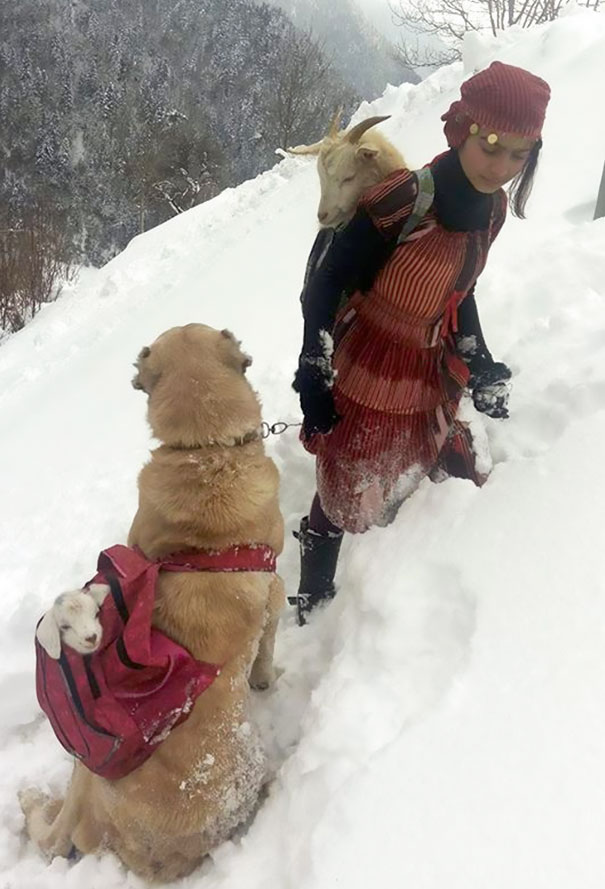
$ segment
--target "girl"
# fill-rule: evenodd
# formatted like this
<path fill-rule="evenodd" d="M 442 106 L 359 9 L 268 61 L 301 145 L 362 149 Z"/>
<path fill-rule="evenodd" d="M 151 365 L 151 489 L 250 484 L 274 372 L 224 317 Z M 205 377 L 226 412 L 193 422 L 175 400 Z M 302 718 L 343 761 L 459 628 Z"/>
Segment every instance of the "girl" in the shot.
<path fill-rule="evenodd" d="M 335 595 L 334 576 L 343 532 L 360 533 L 375 525 L 386 525 L 426 475 L 469 478 L 479 485 L 486 479 L 476 472 L 469 431 L 456 417 L 460 396 L 468 385 L 476 408 L 492 417 L 507 418 L 509 368 L 491 357 L 481 331 L 474 295 L 475 283 L 486 262 L 489 249 L 505 220 L 507 200 L 502 187 L 512 181 L 510 196 L 513 213 L 523 219 L 542 143 L 541 134 L 550 92 L 547 83 L 523 69 L 497 62 L 462 84 L 460 101 L 454 102 L 442 118 L 449 150 L 427 165 L 435 192 L 432 206 L 408 235 L 419 189 L 419 176 L 405 169 L 395 172 L 362 195 L 355 218 L 335 235 L 326 256 L 310 275 L 303 296 L 304 340 L 293 388 L 299 392 L 304 418 L 302 437 L 305 448 L 317 457 L 317 494 L 300 528 L 301 576 L 296 602 L 299 624 L 316 604 Z M 343 291 L 354 293 L 339 311 Z"/>

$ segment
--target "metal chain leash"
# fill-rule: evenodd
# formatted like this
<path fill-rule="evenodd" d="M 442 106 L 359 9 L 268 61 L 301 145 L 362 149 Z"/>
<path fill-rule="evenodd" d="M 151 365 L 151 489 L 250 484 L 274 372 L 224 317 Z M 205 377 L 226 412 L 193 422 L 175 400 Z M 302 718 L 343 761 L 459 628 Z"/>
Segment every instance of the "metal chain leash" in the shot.
<path fill-rule="evenodd" d="M 283 421 L 278 421 L 272 424 L 263 421 L 261 424 L 261 430 L 262 438 L 264 439 L 268 438 L 271 434 L 276 435 L 280 435 L 289 428 L 298 427 L 302 426 L 302 422 L 294 423 L 287 423 Z"/>

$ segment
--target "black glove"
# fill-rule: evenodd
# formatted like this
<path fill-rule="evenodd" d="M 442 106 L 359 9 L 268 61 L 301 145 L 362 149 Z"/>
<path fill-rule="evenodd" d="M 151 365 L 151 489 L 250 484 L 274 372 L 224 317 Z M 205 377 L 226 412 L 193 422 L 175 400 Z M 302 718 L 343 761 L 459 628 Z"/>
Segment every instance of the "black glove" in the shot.
<path fill-rule="evenodd" d="M 318 433 L 325 434 L 329 433 L 341 418 L 336 412 L 332 393 L 333 371 L 325 360 L 309 359 L 301 358 L 293 384 L 294 390 L 298 392 L 302 411 L 304 416 L 303 423 L 303 432 L 306 438 Z"/>
<path fill-rule="evenodd" d="M 478 372 L 472 375 L 469 382 L 475 408 L 480 412 L 484 413 L 493 418 L 508 418 L 509 414 L 507 408 L 510 390 L 508 382 L 512 375 L 511 371 L 503 362 L 489 362 Z"/>

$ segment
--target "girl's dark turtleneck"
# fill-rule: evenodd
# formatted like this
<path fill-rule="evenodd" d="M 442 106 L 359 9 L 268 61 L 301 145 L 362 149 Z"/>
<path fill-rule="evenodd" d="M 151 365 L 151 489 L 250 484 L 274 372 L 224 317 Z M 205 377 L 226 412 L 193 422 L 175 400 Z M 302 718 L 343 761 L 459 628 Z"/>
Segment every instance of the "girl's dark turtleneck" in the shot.
<path fill-rule="evenodd" d="M 478 192 L 466 177 L 459 159 L 457 150 L 452 149 L 438 158 L 431 166 L 435 189 L 433 206 L 439 223 L 447 230 L 461 232 L 483 230 L 488 228 L 493 206 L 493 195 Z"/>

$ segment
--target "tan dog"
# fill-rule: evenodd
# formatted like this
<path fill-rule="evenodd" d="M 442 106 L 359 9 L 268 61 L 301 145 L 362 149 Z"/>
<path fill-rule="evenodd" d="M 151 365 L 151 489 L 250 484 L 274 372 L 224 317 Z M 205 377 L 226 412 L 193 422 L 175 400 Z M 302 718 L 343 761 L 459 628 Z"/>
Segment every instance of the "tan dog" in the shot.
<path fill-rule="evenodd" d="M 177 728 L 143 765 L 121 780 L 107 781 L 77 763 L 64 802 L 48 800 L 33 790 L 20 794 L 30 836 L 50 856 L 69 854 L 72 845 L 83 854 L 111 849 L 131 869 L 148 880 L 169 881 L 190 873 L 213 847 L 227 838 L 253 813 L 265 775 L 264 756 L 255 730 L 247 720 L 249 685 L 266 688 L 273 680 L 272 654 L 277 620 L 284 601 L 282 579 L 271 573 L 160 573 L 153 624 L 184 646 L 198 659 L 224 665 L 219 677 L 197 700 L 189 719 Z M 260 405 L 244 374 L 250 360 L 229 331 L 219 332 L 202 324 L 170 329 L 140 353 L 133 385 L 148 393 L 148 418 L 154 436 L 162 442 L 139 474 L 139 505 L 127 542 L 140 547 L 149 559 L 188 549 L 222 550 L 236 544 L 267 544 L 279 554 L 283 545 L 283 524 L 278 504 L 278 473 L 273 461 L 265 456 L 260 433 Z"/>

